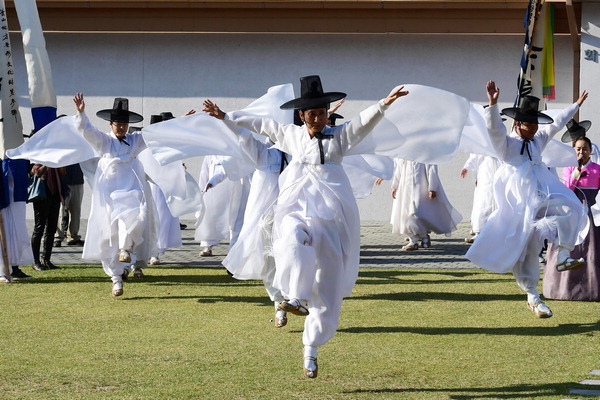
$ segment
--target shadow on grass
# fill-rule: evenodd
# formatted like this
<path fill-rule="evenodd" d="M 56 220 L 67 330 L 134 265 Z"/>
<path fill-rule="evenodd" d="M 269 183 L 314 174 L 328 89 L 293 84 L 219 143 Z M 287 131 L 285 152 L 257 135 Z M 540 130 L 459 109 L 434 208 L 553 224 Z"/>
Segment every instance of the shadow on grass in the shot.
<path fill-rule="evenodd" d="M 208 304 L 225 303 L 236 303 L 253 304 L 259 306 L 273 306 L 273 304 L 267 296 L 178 296 L 142 296 L 126 298 L 123 298 L 122 301 L 152 300 L 173 300 L 192 299 L 196 299 L 198 303 Z"/>
<path fill-rule="evenodd" d="M 447 393 L 449 399 L 462 400 L 491 399 L 533 399 L 537 397 L 560 396 L 565 394 L 571 383 L 549 383 L 551 384 L 527 385 L 514 385 L 501 387 L 479 388 L 439 388 L 434 389 L 420 388 L 388 389 L 378 389 L 368 390 L 358 389 L 354 391 L 344 392 L 349 394 L 368 393 L 381 393 L 412 394 L 417 398 L 419 393 L 429 392 L 430 393 Z"/>
<path fill-rule="evenodd" d="M 441 275 L 462 278 L 470 277 L 476 275 L 487 275 L 485 273 L 461 270 L 462 271 L 450 270 L 422 270 L 418 269 L 408 270 L 382 270 L 374 268 L 360 270 L 359 276 L 365 277 L 389 278 L 393 279 L 400 275 L 404 276 L 417 275 Z"/>
<path fill-rule="evenodd" d="M 375 285 L 380 284 L 396 284 L 400 283 L 415 284 L 441 284 L 464 283 L 500 283 L 514 280 L 513 276 L 509 274 L 500 275 L 495 273 L 493 278 L 485 278 L 488 274 L 476 272 L 444 270 L 426 270 L 422 269 L 404 270 L 372 269 L 365 270 L 361 269 L 358 276 L 357 284 L 371 284 Z M 459 279 L 407 279 L 407 277 L 416 276 L 434 276 L 453 277 Z M 475 276 L 481 276 L 481 278 L 471 278 Z"/>
<path fill-rule="evenodd" d="M 427 251 L 431 251 L 436 249 L 436 244 L 439 243 L 444 245 L 444 247 L 451 245 L 457 247 L 464 249 L 468 249 L 471 245 L 465 242 L 464 243 L 464 239 L 442 238 L 432 238 L 432 247 L 421 250 Z M 394 244 L 361 244 L 361 250 L 380 249 L 398 250 L 408 242 L 404 240 L 401 240 Z M 403 254 L 407 254 L 406 252 L 402 252 Z"/>
<path fill-rule="evenodd" d="M 429 301 L 433 300 L 450 301 L 480 302 L 491 301 L 514 301 L 523 300 L 525 303 L 525 294 L 491 294 L 469 293 L 430 292 L 400 292 L 398 293 L 382 293 L 359 296 L 352 296 L 346 299 L 346 301 L 357 300 L 373 300 L 396 301 Z"/>
<path fill-rule="evenodd" d="M 492 327 L 488 328 L 482 327 L 384 327 L 354 327 L 338 329 L 338 332 L 361 334 L 368 333 L 412 333 L 426 335 L 494 335 L 503 336 L 507 335 L 514 336 L 564 336 L 576 334 L 586 334 L 600 332 L 600 321 L 594 323 L 572 324 L 560 324 L 556 326 L 525 327 L 523 326 L 500 328 L 502 327 Z"/>
<path fill-rule="evenodd" d="M 202 274 L 201 271 L 196 275 L 152 275 L 153 269 L 147 269 L 143 278 L 136 279 L 129 275 L 128 284 L 134 283 L 158 284 L 167 286 L 172 285 L 190 284 L 222 286 L 262 286 L 262 281 L 247 281 L 237 280 L 229 276 L 223 267 L 203 268 L 203 270 L 217 270 L 221 274 Z M 45 284 L 68 283 L 87 283 L 106 282 L 111 279 L 107 276 L 84 276 L 62 275 L 64 272 L 58 272 L 59 276 L 44 277 L 36 275 L 35 279 L 24 281 L 19 281 L 20 284 Z"/>

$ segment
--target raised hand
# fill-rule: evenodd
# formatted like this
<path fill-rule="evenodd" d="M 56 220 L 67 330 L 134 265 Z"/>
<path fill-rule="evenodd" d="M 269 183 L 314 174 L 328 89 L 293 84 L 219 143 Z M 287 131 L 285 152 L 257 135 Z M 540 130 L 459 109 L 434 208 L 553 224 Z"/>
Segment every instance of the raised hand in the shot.
<path fill-rule="evenodd" d="M 345 101 L 345 99 L 343 99 L 341 100 L 328 110 L 328 114 L 332 114 L 336 112 L 343 104 Z"/>
<path fill-rule="evenodd" d="M 500 89 L 495 85 L 497 84 L 493 81 L 491 80 L 487 82 L 486 86 L 486 90 L 490 106 L 496 105 L 499 97 Z"/>
<path fill-rule="evenodd" d="M 206 99 L 203 103 L 204 107 L 202 111 L 207 113 L 215 118 L 223 120 L 225 116 L 225 112 L 224 112 L 220 109 L 216 103 L 214 103 L 208 99 Z"/>
<path fill-rule="evenodd" d="M 85 108 L 85 105 L 83 93 L 76 93 L 76 94 L 73 98 L 77 111 L 80 113 L 84 112 Z"/>
<path fill-rule="evenodd" d="M 576 102 L 580 107 L 581 107 L 584 102 L 588 97 L 589 94 L 588 93 L 586 90 L 584 90 Z"/>
<path fill-rule="evenodd" d="M 188 111 L 184 114 L 181 116 L 186 116 L 191 115 L 196 113 L 196 110 L 192 109 Z"/>
<path fill-rule="evenodd" d="M 390 93 L 384 100 L 384 104 L 386 105 L 390 105 L 399 98 L 405 96 L 409 94 L 409 91 L 403 91 L 404 87 L 405 86 L 400 86 L 400 87 L 393 89 Z"/>

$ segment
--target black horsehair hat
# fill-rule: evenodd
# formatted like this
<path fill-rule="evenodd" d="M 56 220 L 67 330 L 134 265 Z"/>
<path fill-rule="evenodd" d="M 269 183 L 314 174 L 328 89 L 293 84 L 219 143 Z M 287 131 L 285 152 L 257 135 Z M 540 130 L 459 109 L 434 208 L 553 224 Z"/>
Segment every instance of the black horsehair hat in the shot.
<path fill-rule="evenodd" d="M 168 120 L 173 119 L 175 118 L 171 112 L 161 112 L 160 115 L 161 116 L 163 121 L 167 121 Z"/>
<path fill-rule="evenodd" d="M 171 112 L 162 112 L 158 115 L 151 115 L 150 124 L 152 124 L 169 120 L 175 118 Z"/>
<path fill-rule="evenodd" d="M 337 119 L 341 119 L 345 118 L 341 115 L 336 113 L 333 113 L 328 116 L 328 120 L 330 121 L 331 126 L 335 126 L 336 125 L 336 121 Z"/>
<path fill-rule="evenodd" d="M 281 109 L 290 109 L 305 110 L 324 107 L 327 108 L 327 105 L 332 102 L 346 97 L 346 93 L 340 92 L 323 92 L 321 81 L 319 75 L 311 75 L 300 78 L 301 90 L 301 97 L 292 100 L 285 103 L 280 106 Z"/>
<path fill-rule="evenodd" d="M 98 117 L 111 122 L 130 123 L 134 123 L 141 122 L 144 118 L 139 114 L 129 111 L 127 98 L 121 98 L 119 97 L 114 100 L 113 108 L 101 110 L 96 113 Z"/>
<path fill-rule="evenodd" d="M 591 126 L 591 121 L 582 121 L 578 123 L 573 119 L 569 120 L 566 125 L 567 131 L 561 136 L 561 141 L 565 143 L 569 143 L 585 135 Z"/>
<path fill-rule="evenodd" d="M 162 122 L 164 120 L 162 116 L 160 115 L 151 115 L 150 120 L 150 124 L 159 123 L 157 122 Z"/>
<path fill-rule="evenodd" d="M 528 96 L 524 96 L 519 107 L 506 108 L 502 110 L 502 114 L 511 118 L 518 122 L 532 123 L 545 124 L 549 124 L 554 122 L 551 117 L 538 111 L 540 99 L 534 96 Z"/>

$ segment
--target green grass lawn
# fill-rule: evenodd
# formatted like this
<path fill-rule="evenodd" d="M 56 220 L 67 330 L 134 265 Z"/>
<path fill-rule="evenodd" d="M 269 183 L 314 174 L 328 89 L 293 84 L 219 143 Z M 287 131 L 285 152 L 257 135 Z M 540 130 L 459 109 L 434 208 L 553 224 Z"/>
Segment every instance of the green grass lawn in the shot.
<path fill-rule="evenodd" d="M 511 277 L 472 270 L 432 270 L 362 269 L 352 297 L 345 300 L 338 332 L 319 352 L 319 377 L 313 381 L 302 377 L 302 317 L 290 316 L 288 325 L 278 330 L 271 321 L 274 310 L 260 282 L 232 280 L 222 268 L 149 267 L 143 280 L 127 280 L 123 298 L 110 297 L 111 283 L 98 266 L 69 266 L 57 271 L 35 272 L 36 280 L 0 285 L 0 374 L 0 399 L 408 399 L 560 399 L 593 369 L 600 368 L 600 303 L 548 301 L 555 317 L 538 320 L 526 307 L 526 298 Z"/>

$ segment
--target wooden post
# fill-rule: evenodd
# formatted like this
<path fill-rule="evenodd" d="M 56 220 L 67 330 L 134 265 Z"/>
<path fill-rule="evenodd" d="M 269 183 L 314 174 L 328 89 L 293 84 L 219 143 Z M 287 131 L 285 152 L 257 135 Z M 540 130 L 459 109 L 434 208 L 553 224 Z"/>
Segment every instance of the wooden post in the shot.
<path fill-rule="evenodd" d="M 574 103 L 579 98 L 580 84 L 580 52 L 581 54 L 580 46 L 579 29 L 576 18 L 572 0 L 566 0 L 566 9 L 569 27 L 571 41 L 573 54 L 573 91 L 572 95 Z M 577 119 L 579 112 L 573 117 Z"/>

